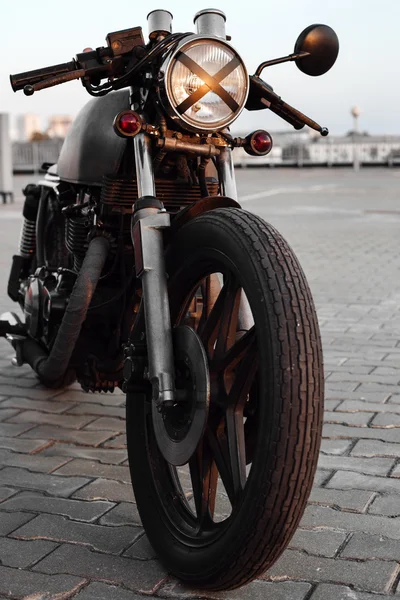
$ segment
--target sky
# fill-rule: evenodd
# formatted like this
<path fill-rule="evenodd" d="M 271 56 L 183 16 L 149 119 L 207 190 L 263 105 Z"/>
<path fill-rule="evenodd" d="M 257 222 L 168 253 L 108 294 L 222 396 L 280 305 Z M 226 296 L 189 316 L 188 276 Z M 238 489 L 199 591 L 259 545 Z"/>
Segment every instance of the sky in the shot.
<path fill-rule="evenodd" d="M 173 31 L 194 31 L 193 16 L 198 10 L 211 6 L 223 10 L 227 16 L 227 33 L 232 36 L 232 44 L 243 58 L 251 74 L 260 62 L 292 53 L 298 34 L 311 23 L 324 23 L 334 28 L 340 40 L 340 52 L 336 64 L 326 75 L 316 78 L 306 76 L 291 63 L 271 67 L 263 72 L 263 77 L 284 100 L 328 128 L 334 134 L 343 134 L 352 128 L 351 107 L 360 107 L 360 130 L 375 134 L 400 134 L 400 46 L 399 42 L 400 0 L 263 0 L 247 0 L 243 2 L 223 0 L 186 2 L 179 0 L 136 2 L 127 0 L 84 2 L 80 0 L 57 2 L 46 0 L 0 0 L 0 23 L 3 50 L 0 65 L 0 112 L 7 112 L 14 116 L 21 113 L 38 113 L 44 121 L 51 114 L 76 114 L 89 98 L 79 81 L 72 82 L 25 97 L 22 92 L 14 93 L 9 84 L 8 75 L 68 61 L 87 46 L 96 47 L 104 45 L 107 33 L 118 30 L 141 25 L 147 38 L 147 13 L 156 8 L 167 9 L 174 14 Z M 256 129 L 285 130 L 291 127 L 269 111 L 253 112 L 244 111 L 234 127 L 241 132 Z"/>

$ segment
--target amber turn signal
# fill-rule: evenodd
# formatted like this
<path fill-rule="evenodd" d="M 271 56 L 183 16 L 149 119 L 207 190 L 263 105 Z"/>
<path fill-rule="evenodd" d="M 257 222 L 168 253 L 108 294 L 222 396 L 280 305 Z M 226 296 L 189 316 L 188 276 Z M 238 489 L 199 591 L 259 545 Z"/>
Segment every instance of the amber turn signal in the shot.
<path fill-rule="evenodd" d="M 269 133 L 263 130 L 257 130 L 245 137 L 244 149 L 249 155 L 256 156 L 264 156 L 268 154 L 271 150 L 273 146 L 273 142 L 272 138 Z"/>
<path fill-rule="evenodd" d="M 114 130 L 119 136 L 124 137 L 134 137 L 141 131 L 143 123 L 141 117 L 135 112 L 130 110 L 121 111 L 115 118 L 113 124 Z"/>

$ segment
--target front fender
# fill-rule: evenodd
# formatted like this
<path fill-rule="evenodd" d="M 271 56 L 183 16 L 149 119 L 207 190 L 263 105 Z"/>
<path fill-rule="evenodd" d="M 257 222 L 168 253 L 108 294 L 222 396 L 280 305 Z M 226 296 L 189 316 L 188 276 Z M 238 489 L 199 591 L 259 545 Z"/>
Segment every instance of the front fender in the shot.
<path fill-rule="evenodd" d="M 167 243 L 171 240 L 177 231 L 184 225 L 196 217 L 206 212 L 222 207 L 226 208 L 230 207 L 235 208 L 241 208 L 240 204 L 233 199 L 223 196 L 209 196 L 195 202 L 179 212 L 173 219 L 169 228 L 165 232 L 165 239 Z"/>

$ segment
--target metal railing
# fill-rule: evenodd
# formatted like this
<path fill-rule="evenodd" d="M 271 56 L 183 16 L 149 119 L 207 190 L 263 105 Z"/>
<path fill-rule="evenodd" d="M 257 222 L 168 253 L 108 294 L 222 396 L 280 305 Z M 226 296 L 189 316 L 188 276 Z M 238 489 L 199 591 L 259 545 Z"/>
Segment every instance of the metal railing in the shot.
<path fill-rule="evenodd" d="M 372 136 L 361 140 L 354 141 L 350 138 L 333 138 L 327 141 L 319 140 L 315 142 L 311 140 L 298 142 L 294 141 L 287 142 L 283 139 L 278 139 L 270 154 L 265 157 L 251 157 L 241 148 L 235 149 L 233 156 L 236 166 L 243 167 L 269 166 L 273 167 L 296 166 L 356 166 L 371 166 L 375 165 L 392 166 L 400 164 L 400 139 L 387 138 L 376 138 Z M 14 173 L 23 172 L 36 172 L 44 162 L 53 163 L 57 162 L 63 141 L 58 139 L 35 142 L 14 142 L 12 149 Z"/>
<path fill-rule="evenodd" d="M 38 170 L 42 163 L 56 163 L 63 143 L 63 140 L 58 139 L 56 140 L 47 140 L 36 142 L 14 142 L 12 146 L 13 166 L 14 173 L 21 172 L 34 172 Z"/>

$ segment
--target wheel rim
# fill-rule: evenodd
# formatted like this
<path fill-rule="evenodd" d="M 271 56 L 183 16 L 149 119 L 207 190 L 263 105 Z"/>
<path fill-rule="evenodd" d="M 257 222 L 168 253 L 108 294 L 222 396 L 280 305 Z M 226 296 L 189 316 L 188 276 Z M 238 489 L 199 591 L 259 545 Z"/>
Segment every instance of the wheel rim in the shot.
<path fill-rule="evenodd" d="M 164 509 L 167 514 L 171 532 L 183 542 L 192 545 L 203 545 L 220 536 L 233 521 L 241 506 L 250 474 L 258 430 L 259 389 L 258 376 L 259 357 L 255 324 L 246 331 L 241 330 L 240 306 L 242 298 L 246 298 L 239 275 L 227 258 L 217 268 L 207 264 L 191 276 L 184 293 L 180 292 L 179 307 L 170 306 L 174 325 L 189 325 L 197 332 L 207 353 L 211 386 L 209 417 L 204 435 L 195 453 L 184 468 L 175 468 L 163 459 L 151 431 L 151 416 L 148 412 L 148 443 L 155 484 Z"/>

